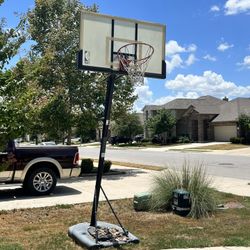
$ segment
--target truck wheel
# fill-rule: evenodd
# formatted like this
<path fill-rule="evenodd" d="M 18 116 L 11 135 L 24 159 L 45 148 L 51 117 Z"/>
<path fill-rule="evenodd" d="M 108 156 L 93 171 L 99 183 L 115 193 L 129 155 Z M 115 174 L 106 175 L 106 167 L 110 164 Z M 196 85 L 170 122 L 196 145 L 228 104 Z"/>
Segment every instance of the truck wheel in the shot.
<path fill-rule="evenodd" d="M 57 181 L 57 177 L 54 171 L 49 168 L 43 167 L 42 168 L 34 169 L 29 175 L 26 180 L 24 184 L 24 188 L 30 193 L 34 195 L 46 195 L 51 193 L 54 189 L 56 185 Z"/>

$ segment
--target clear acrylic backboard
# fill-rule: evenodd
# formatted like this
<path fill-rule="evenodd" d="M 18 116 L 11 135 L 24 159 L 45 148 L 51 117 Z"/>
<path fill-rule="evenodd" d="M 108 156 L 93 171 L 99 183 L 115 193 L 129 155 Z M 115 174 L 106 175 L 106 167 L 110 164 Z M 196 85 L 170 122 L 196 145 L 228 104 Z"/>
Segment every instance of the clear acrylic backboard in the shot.
<path fill-rule="evenodd" d="M 155 51 L 149 61 L 144 77 L 160 78 L 162 79 L 166 78 L 165 48 L 166 26 L 161 24 L 147 22 L 112 16 L 105 15 L 87 11 L 83 11 L 81 14 L 80 35 L 80 50 L 78 56 L 78 69 L 103 72 L 114 72 L 124 74 L 124 71 L 120 68 L 120 64 L 117 57 L 117 51 L 123 46 L 130 43 L 145 43 L 151 45 Z M 135 48 L 129 56 L 133 58 L 139 59 L 145 52 Z"/>

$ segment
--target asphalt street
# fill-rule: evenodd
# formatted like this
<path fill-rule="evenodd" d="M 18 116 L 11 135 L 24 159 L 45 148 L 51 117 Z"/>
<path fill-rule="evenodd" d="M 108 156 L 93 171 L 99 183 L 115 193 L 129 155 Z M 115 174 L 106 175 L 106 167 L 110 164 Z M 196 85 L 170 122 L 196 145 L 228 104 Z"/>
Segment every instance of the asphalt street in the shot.
<path fill-rule="evenodd" d="M 107 148 L 106 153 L 105 159 L 122 162 L 126 162 L 149 165 L 154 165 L 158 166 L 174 168 L 178 169 L 182 166 L 185 161 L 189 163 L 192 166 L 199 164 L 203 164 L 209 174 L 216 176 L 233 178 L 250 180 L 250 155 L 241 156 L 243 155 L 230 155 L 230 153 L 224 154 L 205 152 L 172 151 L 167 151 L 163 152 L 135 149 L 113 148 Z M 99 155 L 99 147 L 89 146 L 91 147 L 79 147 L 80 156 L 83 158 L 92 158 L 97 159 Z"/>

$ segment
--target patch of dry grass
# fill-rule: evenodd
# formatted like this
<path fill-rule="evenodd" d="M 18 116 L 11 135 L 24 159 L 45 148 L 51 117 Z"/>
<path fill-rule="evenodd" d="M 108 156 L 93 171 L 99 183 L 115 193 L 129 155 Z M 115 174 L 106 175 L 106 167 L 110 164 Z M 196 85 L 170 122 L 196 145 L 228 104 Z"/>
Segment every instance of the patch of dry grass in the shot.
<path fill-rule="evenodd" d="M 233 245 L 250 246 L 249 230 L 250 228 L 250 198 L 244 198 L 227 194 L 216 193 L 221 203 L 232 202 L 239 202 L 246 207 L 239 209 L 230 209 L 218 211 L 212 218 L 199 220 L 180 217 L 171 213 L 135 212 L 133 208 L 133 201 L 130 199 L 116 201 L 112 201 L 113 207 L 117 212 L 120 219 L 128 230 L 141 239 L 140 245 L 129 245 L 119 248 L 123 249 L 154 250 L 169 248 L 188 247 L 225 246 Z M 73 242 L 67 235 L 68 228 L 72 225 L 91 220 L 90 219 L 92 204 L 70 205 L 45 208 L 26 209 L 0 212 L 0 249 L 65 249 L 69 250 L 82 249 Z M 105 202 L 100 202 L 98 217 L 101 220 L 117 224 L 108 207 Z"/>

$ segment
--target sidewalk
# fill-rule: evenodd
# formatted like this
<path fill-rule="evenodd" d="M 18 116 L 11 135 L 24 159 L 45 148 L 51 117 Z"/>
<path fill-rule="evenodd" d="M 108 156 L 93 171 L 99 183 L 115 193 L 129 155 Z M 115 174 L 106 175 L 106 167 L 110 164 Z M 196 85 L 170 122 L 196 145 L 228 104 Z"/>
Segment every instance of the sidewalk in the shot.
<path fill-rule="evenodd" d="M 197 148 L 205 146 L 217 145 L 222 144 L 226 144 L 226 142 L 208 142 L 204 143 L 190 143 L 178 145 L 169 145 L 158 147 L 153 147 L 143 148 L 139 150 L 148 151 L 162 151 L 162 152 L 170 150 L 183 150 L 191 148 Z"/>
<path fill-rule="evenodd" d="M 152 147 L 125 147 L 123 148 L 114 146 L 108 145 L 108 149 L 110 147 L 116 149 L 126 149 L 124 148 L 130 149 L 137 149 L 141 151 L 165 152 L 168 151 L 180 151 L 184 150 L 203 153 L 214 154 L 221 154 L 230 155 L 241 156 L 239 155 L 245 156 L 249 156 L 250 158 L 250 146 L 249 146 L 245 148 L 226 150 L 221 150 L 201 149 L 199 150 L 200 147 L 217 145 L 224 144 L 230 144 L 230 142 L 206 142 L 202 143 L 191 143 L 175 145 L 158 146 Z M 99 146 L 95 144 L 91 145 L 86 144 L 84 147 L 99 147 Z"/>

